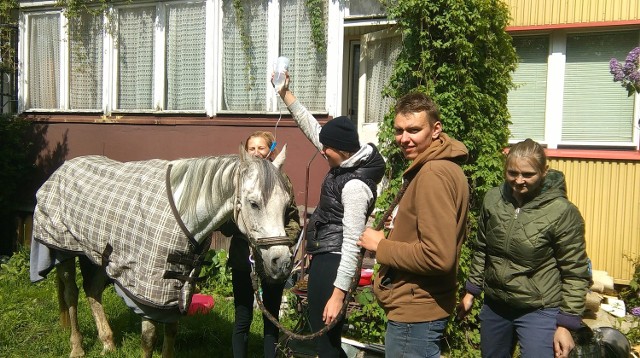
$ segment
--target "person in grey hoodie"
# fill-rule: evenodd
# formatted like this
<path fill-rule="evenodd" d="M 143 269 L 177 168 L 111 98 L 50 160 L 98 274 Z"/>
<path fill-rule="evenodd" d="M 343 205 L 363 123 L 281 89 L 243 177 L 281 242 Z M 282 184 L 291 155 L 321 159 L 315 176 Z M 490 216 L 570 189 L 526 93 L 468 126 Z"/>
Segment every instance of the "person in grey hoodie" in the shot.
<path fill-rule="evenodd" d="M 343 304 L 346 293 L 356 272 L 358 249 L 356 241 L 365 228 L 367 220 L 373 210 L 377 195 L 377 186 L 385 173 L 385 162 L 378 150 L 373 144 L 360 145 L 356 127 L 348 117 L 342 116 L 332 119 L 322 127 L 309 111 L 298 101 L 289 88 L 289 76 L 287 72 L 284 84 L 277 90 L 301 130 L 327 160 L 330 168 L 322 184 L 319 203 L 311 217 L 307 229 L 307 251 L 312 257 L 309 269 L 308 290 L 309 321 L 313 330 L 317 332 L 336 318 Z M 316 349 L 319 357 L 347 357 L 341 346 L 341 334 L 344 317 L 326 334 L 316 339 Z"/>

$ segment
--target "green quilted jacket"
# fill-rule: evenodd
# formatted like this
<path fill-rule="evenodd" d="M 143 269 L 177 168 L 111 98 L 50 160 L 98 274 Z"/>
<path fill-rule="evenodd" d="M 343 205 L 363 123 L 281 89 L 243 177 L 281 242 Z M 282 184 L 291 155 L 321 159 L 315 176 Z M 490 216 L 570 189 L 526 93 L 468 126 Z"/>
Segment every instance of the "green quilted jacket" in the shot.
<path fill-rule="evenodd" d="M 584 309 L 586 295 L 591 280 L 584 236 L 584 221 L 578 209 L 567 199 L 564 175 L 560 171 L 549 170 L 539 195 L 521 207 L 517 204 L 507 183 L 492 189 L 485 196 L 476 240 L 472 244 L 474 252 L 466 289 L 476 296 L 483 290 L 487 300 L 497 304 L 524 310 L 556 307 L 560 308 L 557 323 L 570 329 L 579 329 L 581 315 Z"/>

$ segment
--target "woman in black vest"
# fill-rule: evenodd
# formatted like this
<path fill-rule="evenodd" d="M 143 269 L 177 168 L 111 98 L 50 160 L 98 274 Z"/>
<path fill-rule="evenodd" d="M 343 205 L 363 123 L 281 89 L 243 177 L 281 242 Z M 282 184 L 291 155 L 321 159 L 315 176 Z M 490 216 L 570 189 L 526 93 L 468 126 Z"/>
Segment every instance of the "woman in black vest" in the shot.
<path fill-rule="evenodd" d="M 341 308 L 347 291 L 355 274 L 359 249 L 355 244 L 365 227 L 367 220 L 373 209 L 377 195 L 376 187 L 382 179 L 385 169 L 385 162 L 375 146 L 371 144 L 360 145 L 356 127 L 348 117 L 342 116 L 334 118 L 321 127 L 319 123 L 305 107 L 299 103 L 288 87 L 289 77 L 287 72 L 285 83 L 277 90 L 299 127 L 311 142 L 327 160 L 330 168 L 323 182 L 319 203 L 309 220 L 307 231 L 307 251 L 312 257 L 309 269 L 308 288 L 309 320 L 313 331 L 317 331 L 335 319 Z M 341 346 L 341 332 L 344 322 L 344 318 L 326 334 L 316 339 L 316 349 L 320 358 L 331 357 L 347 357 Z"/>

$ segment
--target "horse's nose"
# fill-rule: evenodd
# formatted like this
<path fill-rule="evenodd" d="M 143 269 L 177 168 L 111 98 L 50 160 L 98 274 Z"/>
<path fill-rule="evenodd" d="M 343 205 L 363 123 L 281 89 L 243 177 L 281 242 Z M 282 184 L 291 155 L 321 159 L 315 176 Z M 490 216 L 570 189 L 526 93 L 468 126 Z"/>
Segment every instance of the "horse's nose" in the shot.
<path fill-rule="evenodd" d="M 278 268 L 278 270 L 283 271 L 289 269 L 291 265 L 291 261 L 290 258 L 286 257 L 273 257 L 271 261 L 272 267 Z"/>

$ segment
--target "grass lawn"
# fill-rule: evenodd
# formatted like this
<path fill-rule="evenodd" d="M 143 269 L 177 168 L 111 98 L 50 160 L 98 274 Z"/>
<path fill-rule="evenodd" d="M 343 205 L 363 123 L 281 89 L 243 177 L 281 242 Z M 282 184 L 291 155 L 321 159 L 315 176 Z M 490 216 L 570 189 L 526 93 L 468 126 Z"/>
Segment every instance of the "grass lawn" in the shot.
<path fill-rule="evenodd" d="M 14 358 L 35 357 L 67 357 L 70 351 L 69 340 L 69 331 L 62 328 L 59 322 L 59 317 L 54 272 L 44 281 L 34 284 L 29 281 L 27 255 L 21 252 L 15 255 L 9 265 L 1 265 L 0 270 L 0 357 Z M 176 356 L 181 357 L 232 357 L 231 338 L 234 312 L 233 302 L 222 297 L 215 297 L 216 303 L 214 309 L 207 315 L 185 317 L 180 321 L 176 345 Z M 115 292 L 112 286 L 104 292 L 104 306 L 114 333 L 114 339 L 117 350 L 105 357 L 139 357 L 141 353 L 140 337 L 141 319 L 129 309 Z M 79 319 L 80 329 L 83 335 L 83 346 L 87 357 L 101 357 L 102 344 L 97 337 L 97 331 L 86 298 L 81 290 L 79 306 Z M 250 357 L 262 357 L 262 321 L 260 313 L 255 313 L 249 343 Z M 162 337 L 160 333 L 153 357 L 161 357 Z"/>

